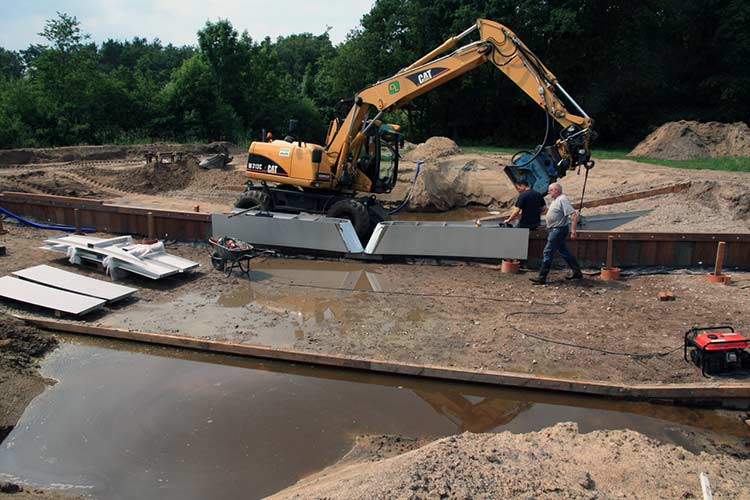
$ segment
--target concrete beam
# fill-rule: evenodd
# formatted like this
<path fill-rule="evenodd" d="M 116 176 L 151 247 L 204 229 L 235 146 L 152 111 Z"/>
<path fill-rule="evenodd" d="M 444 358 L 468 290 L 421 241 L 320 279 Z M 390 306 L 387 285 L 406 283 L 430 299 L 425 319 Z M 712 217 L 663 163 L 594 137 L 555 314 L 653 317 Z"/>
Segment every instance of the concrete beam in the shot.
<path fill-rule="evenodd" d="M 439 257 L 506 259 L 527 259 L 529 231 L 524 229 L 502 227 L 497 223 L 483 223 L 480 227 L 471 222 L 430 222 L 408 221 L 389 221 L 378 224 L 365 250 L 367 254 Z"/>

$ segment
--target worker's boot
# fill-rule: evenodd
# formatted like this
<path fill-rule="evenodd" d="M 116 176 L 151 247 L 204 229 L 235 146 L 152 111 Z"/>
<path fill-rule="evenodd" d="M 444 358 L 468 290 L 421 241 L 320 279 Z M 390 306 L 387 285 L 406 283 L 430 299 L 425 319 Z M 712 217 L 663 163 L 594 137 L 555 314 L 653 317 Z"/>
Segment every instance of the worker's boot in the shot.
<path fill-rule="evenodd" d="M 547 262 L 542 264 L 541 269 L 540 267 L 539 275 L 529 279 L 534 284 L 542 285 L 546 284 L 548 275 L 551 268 L 551 262 Z"/>
<path fill-rule="evenodd" d="M 573 273 L 565 278 L 568 280 L 578 280 L 583 278 L 583 273 L 582 275 L 581 269 L 575 258 L 571 256 L 571 258 L 566 260 L 567 263 L 570 267 Z"/>

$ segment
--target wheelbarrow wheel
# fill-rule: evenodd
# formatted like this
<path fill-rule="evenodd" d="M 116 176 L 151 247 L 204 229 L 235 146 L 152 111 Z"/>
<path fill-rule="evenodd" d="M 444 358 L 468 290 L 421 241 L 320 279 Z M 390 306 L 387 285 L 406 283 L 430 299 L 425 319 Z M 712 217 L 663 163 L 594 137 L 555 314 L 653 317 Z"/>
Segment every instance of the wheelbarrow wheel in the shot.
<path fill-rule="evenodd" d="M 218 270 L 223 271 L 224 269 L 225 260 L 220 256 L 218 252 L 214 252 L 210 257 L 212 266 L 215 270 Z"/>

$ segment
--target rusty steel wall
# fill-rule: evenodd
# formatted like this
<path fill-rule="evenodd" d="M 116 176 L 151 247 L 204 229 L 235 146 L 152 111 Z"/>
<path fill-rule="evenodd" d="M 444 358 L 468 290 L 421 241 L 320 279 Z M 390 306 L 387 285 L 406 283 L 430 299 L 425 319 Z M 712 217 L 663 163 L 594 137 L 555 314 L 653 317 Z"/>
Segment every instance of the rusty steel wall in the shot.
<path fill-rule="evenodd" d="M 93 227 L 98 231 L 119 234 L 148 235 L 148 214 L 152 213 L 154 228 L 154 237 L 161 239 L 190 241 L 203 240 L 210 236 L 210 214 L 192 212 L 163 210 L 107 204 L 97 200 L 21 193 L 0 193 L 0 206 L 14 213 L 40 221 L 75 226 L 75 214 L 73 210 L 78 209 L 81 227 Z"/>
<path fill-rule="evenodd" d="M 750 234 L 744 233 L 713 234 L 709 233 L 658 233 L 636 232 L 578 231 L 576 240 L 569 241 L 570 247 L 584 267 L 602 267 L 606 261 L 608 237 L 613 236 L 613 265 L 620 267 L 645 266 L 713 266 L 718 242 L 724 240 L 727 244 L 723 266 L 727 268 L 750 270 Z M 81 226 L 94 227 L 98 231 L 120 234 L 148 235 L 148 213 L 152 213 L 155 238 L 186 241 L 197 241 L 204 240 L 211 235 L 211 214 L 179 211 L 172 211 L 107 204 L 101 201 L 89 199 L 5 192 L 0 194 L 0 206 L 19 215 L 50 223 L 75 225 L 74 209 L 78 207 Z M 529 261 L 533 266 L 540 261 L 546 238 L 546 231 L 534 231 L 530 233 L 529 250 Z"/>

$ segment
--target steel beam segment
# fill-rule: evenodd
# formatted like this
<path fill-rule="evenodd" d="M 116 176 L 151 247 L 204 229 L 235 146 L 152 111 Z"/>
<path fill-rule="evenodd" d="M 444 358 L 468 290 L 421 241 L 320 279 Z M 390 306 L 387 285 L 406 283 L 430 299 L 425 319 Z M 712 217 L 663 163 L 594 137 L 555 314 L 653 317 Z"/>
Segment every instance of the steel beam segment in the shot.
<path fill-rule="evenodd" d="M 408 221 L 389 221 L 378 224 L 365 250 L 367 254 L 436 257 L 484 258 L 497 259 L 527 259 L 529 230 L 524 229 L 501 227 L 499 223 L 486 223 L 478 227 L 472 222 L 430 222 Z"/>
<path fill-rule="evenodd" d="M 283 213 L 250 211 L 234 217 L 224 214 L 212 214 L 212 232 L 214 236 L 229 236 L 243 240 L 254 245 L 306 249 L 344 253 L 362 253 L 363 249 L 350 220 L 314 215 L 296 215 Z"/>

